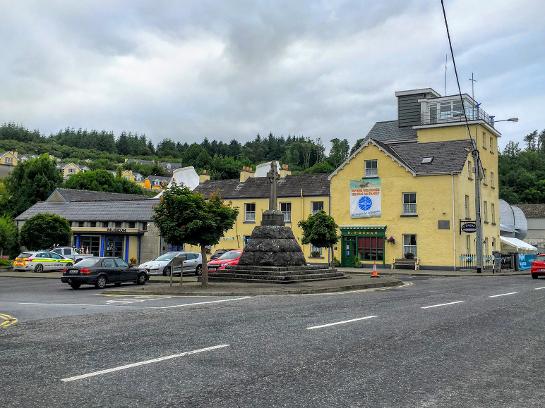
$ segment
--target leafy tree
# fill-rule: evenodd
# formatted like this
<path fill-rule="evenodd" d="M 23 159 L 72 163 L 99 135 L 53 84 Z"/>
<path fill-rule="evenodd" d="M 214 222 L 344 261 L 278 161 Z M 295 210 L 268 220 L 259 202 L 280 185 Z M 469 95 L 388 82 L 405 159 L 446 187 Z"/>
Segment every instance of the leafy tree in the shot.
<path fill-rule="evenodd" d="M 57 215 L 44 213 L 35 215 L 26 221 L 21 229 L 20 236 L 20 240 L 21 244 L 30 250 L 37 250 L 49 248 L 58 245 L 68 245 L 71 234 L 70 225 L 67 220 Z"/>
<path fill-rule="evenodd" d="M 345 139 L 341 140 L 337 138 L 331 140 L 332 145 L 328 159 L 328 160 L 335 169 L 344 162 L 348 157 L 350 149 L 349 142 Z"/>
<path fill-rule="evenodd" d="M 328 161 L 323 161 L 313 165 L 313 166 L 305 170 L 304 169 L 304 173 L 311 174 L 326 173 L 330 173 L 334 171 L 335 167 Z"/>
<path fill-rule="evenodd" d="M 0 256 L 7 254 L 12 255 L 16 255 L 15 253 L 18 249 L 18 231 L 16 226 L 12 219 L 5 216 L 0 218 Z"/>
<path fill-rule="evenodd" d="M 64 183 L 64 188 L 99 191 L 134 194 L 144 194 L 144 190 L 136 184 L 124 178 L 114 175 L 108 171 L 104 170 L 90 170 L 92 171 L 81 172 L 70 176 Z"/>
<path fill-rule="evenodd" d="M 219 197 L 214 195 L 208 201 L 200 194 L 194 193 L 187 188 L 175 185 L 164 191 L 160 203 L 155 209 L 153 220 L 158 227 L 165 240 L 174 245 L 182 245 L 186 243 L 200 246 L 202 257 L 202 286 L 208 286 L 208 276 L 206 247 L 217 244 L 226 231 L 232 228 L 238 214 L 238 209 L 223 203 Z"/>
<path fill-rule="evenodd" d="M 303 238 L 302 240 L 303 244 L 311 244 L 317 247 L 323 248 L 328 247 L 331 255 L 333 245 L 338 242 L 339 237 L 337 234 L 338 225 L 335 223 L 334 219 L 323 211 L 320 211 L 315 214 L 311 215 L 305 220 L 301 220 L 298 224 L 303 231 Z M 331 256 L 329 256 L 330 265 L 332 261 Z"/>
<path fill-rule="evenodd" d="M 8 197 L 4 212 L 12 216 L 17 216 L 37 202 L 45 200 L 62 182 L 62 177 L 60 172 L 56 167 L 56 163 L 45 154 L 35 159 L 32 159 L 17 165 L 14 170 L 6 179 L 6 190 Z"/>

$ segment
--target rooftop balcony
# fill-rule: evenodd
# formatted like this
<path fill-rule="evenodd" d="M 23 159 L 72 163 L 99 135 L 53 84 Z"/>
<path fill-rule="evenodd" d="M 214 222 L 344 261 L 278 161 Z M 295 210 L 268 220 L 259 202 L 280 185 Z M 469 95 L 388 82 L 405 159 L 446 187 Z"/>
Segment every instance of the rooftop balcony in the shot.
<path fill-rule="evenodd" d="M 421 107 L 421 125 L 431 125 L 456 122 L 464 122 L 465 120 L 462 104 L 458 95 L 419 100 Z M 494 128 L 494 117 L 489 115 L 469 95 L 463 94 L 465 110 L 465 115 L 469 121 L 483 121 Z"/>

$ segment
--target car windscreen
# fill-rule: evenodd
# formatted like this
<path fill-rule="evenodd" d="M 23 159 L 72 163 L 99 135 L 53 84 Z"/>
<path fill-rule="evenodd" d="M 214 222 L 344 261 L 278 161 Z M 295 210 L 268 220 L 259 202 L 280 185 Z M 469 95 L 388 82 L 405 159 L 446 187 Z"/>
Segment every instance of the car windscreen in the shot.
<path fill-rule="evenodd" d="M 224 260 L 229 260 L 238 258 L 241 254 L 241 252 L 237 251 L 229 251 L 220 256 L 219 259 Z"/>
<path fill-rule="evenodd" d="M 169 261 L 173 259 L 177 254 L 176 252 L 170 252 L 162 255 L 155 259 L 155 261 Z"/>
<path fill-rule="evenodd" d="M 21 253 L 16 257 L 19 258 L 27 258 L 32 256 L 33 254 L 34 253 L 27 252 L 23 252 Z"/>
<path fill-rule="evenodd" d="M 88 267 L 95 266 L 98 262 L 101 259 L 99 258 L 87 258 L 78 262 L 77 265 L 83 267 Z"/>

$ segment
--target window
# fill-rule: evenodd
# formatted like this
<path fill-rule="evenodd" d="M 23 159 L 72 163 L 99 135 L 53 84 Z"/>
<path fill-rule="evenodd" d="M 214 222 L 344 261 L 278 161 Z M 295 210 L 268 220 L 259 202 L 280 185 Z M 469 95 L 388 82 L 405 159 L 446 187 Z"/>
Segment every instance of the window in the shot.
<path fill-rule="evenodd" d="M 85 223 L 81 221 L 79 222 L 78 223 L 78 227 L 84 227 L 85 225 Z"/>
<path fill-rule="evenodd" d="M 121 228 L 122 226 L 122 222 L 115 222 L 115 228 Z"/>
<path fill-rule="evenodd" d="M 358 256 L 360 260 L 379 261 L 384 261 L 384 238 L 374 237 L 357 237 L 357 250 Z"/>
<path fill-rule="evenodd" d="M 287 223 L 291 223 L 291 203 L 280 203 L 280 210 L 284 215 L 284 222 Z"/>
<path fill-rule="evenodd" d="M 466 235 L 466 250 L 467 254 L 471 254 L 471 237 L 470 235 Z"/>
<path fill-rule="evenodd" d="M 484 185 L 488 185 L 487 174 L 487 170 L 483 168 L 483 183 Z"/>
<path fill-rule="evenodd" d="M 117 266 L 118 267 L 127 268 L 130 266 L 125 261 L 119 258 L 117 258 L 116 257 L 115 262 Z"/>
<path fill-rule="evenodd" d="M 245 216 L 244 221 L 247 222 L 255 223 L 256 219 L 256 204 L 254 203 L 245 203 Z"/>
<path fill-rule="evenodd" d="M 407 258 L 407 254 L 412 254 L 415 258 L 417 255 L 417 244 L 416 235 L 414 234 L 404 234 L 403 237 L 403 256 Z"/>
<path fill-rule="evenodd" d="M 98 236 L 82 236 L 80 242 L 80 249 L 85 253 L 91 254 L 96 256 L 100 255 L 100 237 Z"/>
<path fill-rule="evenodd" d="M 482 135 L 482 140 L 483 146 L 482 146 L 485 150 L 487 147 L 487 137 L 486 132 L 483 132 Z"/>
<path fill-rule="evenodd" d="M 6 164 L 12 164 L 12 158 L 10 157 L 5 157 L 5 159 L 4 159 Z"/>
<path fill-rule="evenodd" d="M 97 225 L 96 221 L 93 221 L 89 223 L 89 226 L 94 228 L 94 227 L 98 226 Z"/>
<path fill-rule="evenodd" d="M 142 222 L 142 229 L 143 231 L 147 231 L 148 227 L 148 223 L 146 222 Z"/>
<path fill-rule="evenodd" d="M 365 177 L 377 177 L 378 175 L 378 167 L 377 160 L 366 160 L 365 163 Z"/>
<path fill-rule="evenodd" d="M 495 188 L 495 183 L 494 172 L 491 171 L 490 174 L 490 184 L 492 188 Z"/>
<path fill-rule="evenodd" d="M 432 156 L 428 157 L 424 157 L 421 162 L 421 164 L 429 164 L 433 162 L 434 157 Z"/>
<path fill-rule="evenodd" d="M 496 238 L 492 238 L 492 251 L 495 251 L 496 249 Z"/>
<path fill-rule="evenodd" d="M 135 228 L 135 222 L 129 222 L 128 224 L 128 228 Z"/>
<path fill-rule="evenodd" d="M 484 201 L 483 205 L 484 217 L 484 222 L 487 223 L 488 223 L 488 205 L 487 201 Z"/>
<path fill-rule="evenodd" d="M 487 236 L 484 240 L 484 254 L 485 256 L 489 254 L 489 241 Z"/>
<path fill-rule="evenodd" d="M 473 170 L 472 161 L 470 160 L 468 160 L 468 177 L 469 179 L 473 179 Z"/>
<path fill-rule="evenodd" d="M 403 193 L 403 214 L 406 215 L 414 215 L 417 213 L 416 200 L 416 193 Z"/>
<path fill-rule="evenodd" d="M 103 221 L 102 223 L 102 227 L 104 228 L 108 228 L 109 226 L 109 222 L 107 221 Z"/>
<path fill-rule="evenodd" d="M 313 258 L 321 258 L 322 256 L 322 248 L 314 246 L 315 245 L 310 245 L 310 257 Z"/>
<path fill-rule="evenodd" d="M 317 202 L 312 202 L 312 214 L 316 214 L 317 212 L 325 210 L 324 209 L 324 205 L 323 201 L 315 201 Z"/>
<path fill-rule="evenodd" d="M 246 235 L 243 237 L 243 241 L 244 247 L 247 245 L 251 238 L 251 236 L 250 235 Z"/>
<path fill-rule="evenodd" d="M 50 252 L 49 254 L 49 258 L 56 259 L 56 260 L 65 259 L 62 256 L 56 253 Z"/>
<path fill-rule="evenodd" d="M 490 136 L 489 143 L 490 153 L 493 153 L 494 151 L 494 140 L 493 136 Z"/>
<path fill-rule="evenodd" d="M 495 211 L 495 204 L 493 203 L 491 203 L 491 221 L 494 226 L 496 224 Z"/>
<path fill-rule="evenodd" d="M 113 259 L 104 259 L 102 265 L 103 267 L 108 268 L 114 268 L 116 267 L 115 263 Z"/>
<path fill-rule="evenodd" d="M 465 217 L 466 219 L 470 219 L 470 199 L 468 195 L 465 195 L 464 208 L 465 206 Z"/>

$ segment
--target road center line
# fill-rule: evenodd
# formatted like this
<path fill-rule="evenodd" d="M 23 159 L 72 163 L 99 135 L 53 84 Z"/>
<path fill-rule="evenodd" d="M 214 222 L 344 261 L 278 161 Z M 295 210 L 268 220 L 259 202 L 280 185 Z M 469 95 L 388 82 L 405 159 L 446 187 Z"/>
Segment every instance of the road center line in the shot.
<path fill-rule="evenodd" d="M 230 346 L 227 344 L 219 345 L 190 351 L 157 358 L 125 365 L 103 370 L 93 372 L 76 376 L 61 379 L 62 382 L 68 382 L 75 381 L 91 377 L 127 369 L 140 366 L 159 362 L 172 359 L 186 356 L 214 350 L 224 348 Z"/>
<path fill-rule="evenodd" d="M 438 307 L 446 306 L 456 304 L 462 303 L 465 301 L 454 301 L 452 302 L 451 302 L 439 304 L 432 305 L 426 306 L 421 307 L 421 309 L 428 309 Z"/>
<path fill-rule="evenodd" d="M 197 305 L 210 304 L 237 301 L 251 298 L 249 297 L 251 296 L 245 296 L 247 297 L 242 297 L 230 299 L 226 299 L 211 301 L 198 302 L 183 304 L 174 305 L 166 306 L 151 306 L 145 307 L 143 308 L 150 309 L 164 309 L 177 308 L 190 306 Z"/>
<path fill-rule="evenodd" d="M 534 288 L 534 290 L 541 290 L 545 289 L 545 287 L 536 287 L 538 288 Z"/>
<path fill-rule="evenodd" d="M 22 305 L 30 305 L 51 306 L 82 306 L 103 307 L 113 307 L 113 305 L 107 304 L 91 304 L 69 303 L 48 303 L 26 302 L 20 302 L 17 304 Z"/>
<path fill-rule="evenodd" d="M 499 294 L 488 296 L 490 298 L 494 298 L 504 296 L 512 295 L 517 293 L 519 292 L 509 292 L 507 293 Z"/>
<path fill-rule="evenodd" d="M 331 326 L 345 324 L 358 321 L 365 320 L 377 317 L 376 315 L 370 315 L 372 316 L 368 316 L 342 321 L 331 323 L 320 325 L 315 326 L 307 327 L 307 330 L 312 330 Z"/>

